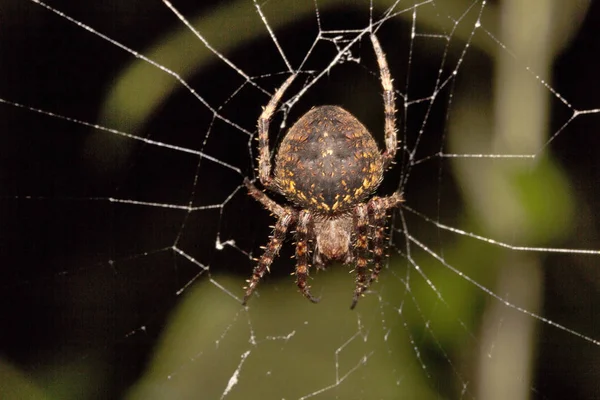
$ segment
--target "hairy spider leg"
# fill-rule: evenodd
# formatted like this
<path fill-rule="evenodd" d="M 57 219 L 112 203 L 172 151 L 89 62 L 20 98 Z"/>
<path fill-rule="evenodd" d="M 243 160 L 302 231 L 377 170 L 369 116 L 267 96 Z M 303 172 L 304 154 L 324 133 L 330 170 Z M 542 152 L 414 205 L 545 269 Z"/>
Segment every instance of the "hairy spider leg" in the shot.
<path fill-rule="evenodd" d="M 354 221 L 356 234 L 355 245 L 355 270 L 356 274 L 354 295 L 351 310 L 355 307 L 361 294 L 366 290 L 367 286 L 368 246 L 368 236 L 369 212 L 367 204 L 361 204 L 356 207 L 354 215 Z"/>
<path fill-rule="evenodd" d="M 384 91 L 383 95 L 384 103 L 385 127 L 385 143 L 386 149 L 383 153 L 384 164 L 384 168 L 388 168 L 395 159 L 397 148 L 397 137 L 395 99 L 395 94 L 393 84 L 386 57 L 376 36 L 372 33 L 370 36 L 377 60 L 380 71 L 380 78 Z"/>
<path fill-rule="evenodd" d="M 369 216 L 372 240 L 373 254 L 373 269 L 369 281 L 360 287 L 357 285 L 351 309 L 354 309 L 358 300 L 373 282 L 377 280 L 383 265 L 384 244 L 386 224 L 386 215 L 387 211 L 396 207 L 404 201 L 402 195 L 397 192 L 389 196 L 383 197 L 373 197 L 368 203 Z"/>
<path fill-rule="evenodd" d="M 259 202 L 268 210 L 273 214 L 280 218 L 286 213 L 291 212 L 292 208 L 287 208 L 280 205 L 270 198 L 262 191 L 255 186 L 248 178 L 244 178 L 244 185 L 246 186 L 249 195 Z"/>
<path fill-rule="evenodd" d="M 382 198 L 376 197 L 371 200 L 369 204 L 372 220 L 371 219 L 373 248 L 373 262 L 374 266 L 368 285 L 369 286 L 377 279 L 382 268 L 383 263 L 384 245 L 386 222 L 386 216 L 387 210 L 395 207 L 403 200 L 398 196 L 393 195 L 387 198 Z"/>
<path fill-rule="evenodd" d="M 252 279 L 248 280 L 248 284 L 242 305 L 245 305 L 265 273 L 269 268 L 280 249 L 288 229 L 294 218 L 291 213 L 285 213 L 277 222 L 273 233 L 268 244 L 253 271 Z"/>
<path fill-rule="evenodd" d="M 302 210 L 299 214 L 296 230 L 296 238 L 297 240 L 295 253 L 297 261 L 295 272 L 296 276 L 296 284 L 304 296 L 312 302 L 316 303 L 320 301 L 320 298 L 313 297 L 310 292 L 310 286 L 308 286 L 306 281 L 309 273 L 308 237 L 310 228 L 311 216 L 310 212 L 306 210 Z"/>
<path fill-rule="evenodd" d="M 258 156 L 259 170 L 259 179 L 265 188 L 277 191 L 273 184 L 273 177 L 271 171 L 271 157 L 269 145 L 269 139 L 268 134 L 270 121 L 284 93 L 291 84 L 297 75 L 293 74 L 279 87 L 261 114 L 258 121 L 259 158 Z"/>
<path fill-rule="evenodd" d="M 278 216 L 274 231 L 265 249 L 253 271 L 252 277 L 247 281 L 248 283 L 242 305 L 245 305 L 265 273 L 270 267 L 274 259 L 277 255 L 282 245 L 284 239 L 289 228 L 295 221 L 297 216 L 297 212 L 290 208 L 285 208 L 280 206 L 253 185 L 249 180 L 245 179 L 244 182 L 249 192 L 249 194 L 262 204 L 266 208 L 273 213 Z"/>

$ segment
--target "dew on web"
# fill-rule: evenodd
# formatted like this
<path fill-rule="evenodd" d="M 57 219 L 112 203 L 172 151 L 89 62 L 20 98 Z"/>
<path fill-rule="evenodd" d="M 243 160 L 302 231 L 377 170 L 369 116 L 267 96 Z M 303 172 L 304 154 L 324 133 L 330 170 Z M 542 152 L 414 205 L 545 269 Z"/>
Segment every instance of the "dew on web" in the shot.
<path fill-rule="evenodd" d="M 0 393 L 34 390 L 47 396 L 94 398 L 100 390 L 111 398 L 282 398 L 286 399 L 373 398 L 597 398 L 599 342 L 596 311 L 600 242 L 596 231 L 597 129 L 600 106 L 595 95 L 598 66 L 591 55 L 600 44 L 593 19 L 600 11 L 596 4 L 563 5 L 559 14 L 551 6 L 508 0 L 503 2 L 434 0 L 342 2 L 337 0 L 196 2 L 192 1 L 66 2 L 30 0 L 5 4 L 6 24 L 0 24 L 2 149 L 0 176 L 0 258 L 2 265 L 2 362 L 13 371 Z M 396 163 L 387 173 L 377 195 L 401 191 L 406 201 L 388 220 L 387 249 L 390 255 L 380 277 L 351 312 L 355 266 L 333 265 L 325 271 L 310 270 L 312 291 L 322 302 L 311 305 L 294 285 L 294 241 L 292 233 L 246 308 L 241 305 L 247 280 L 277 220 L 248 196 L 242 180 L 257 178 L 257 119 L 274 92 L 293 72 L 298 74 L 274 115 L 268 134 L 273 155 L 290 125 L 314 105 L 342 105 L 367 126 L 383 150 L 384 113 L 378 67 L 368 36 L 375 31 L 387 56 L 395 86 L 399 145 Z"/>

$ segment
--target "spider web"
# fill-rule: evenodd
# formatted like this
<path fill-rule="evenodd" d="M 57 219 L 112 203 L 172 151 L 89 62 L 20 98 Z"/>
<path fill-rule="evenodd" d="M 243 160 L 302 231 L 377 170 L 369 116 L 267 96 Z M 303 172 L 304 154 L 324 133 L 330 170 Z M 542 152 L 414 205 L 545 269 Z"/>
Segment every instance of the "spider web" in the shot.
<path fill-rule="evenodd" d="M 600 11 L 585 3 L 453 1 L 448 0 L 348 2 L 332 0 L 309 1 L 153 2 L 85 2 L 21 0 L 2 4 L 0 112 L 2 120 L 0 259 L 2 263 L 2 357 L 4 397 L 56 398 L 356 399 L 401 398 L 590 398 L 599 397 L 597 367 L 600 343 L 596 315 L 599 249 L 594 185 L 597 180 L 595 131 L 600 111 L 596 93 L 597 67 L 587 54 L 599 44 L 592 20 Z M 256 121 L 263 105 L 291 72 L 300 73 L 270 125 L 272 149 L 292 123 L 314 105 L 339 104 L 357 116 L 383 145 L 383 105 L 377 65 L 368 35 L 375 31 L 386 53 L 396 88 L 400 145 L 398 161 L 377 192 L 384 195 L 401 189 L 407 202 L 390 218 L 389 257 L 380 279 L 350 312 L 354 280 L 347 267 L 335 266 L 312 275 L 312 292 L 323 300 L 315 306 L 298 294 L 293 280 L 293 242 L 290 238 L 246 309 L 241 306 L 242 290 L 275 220 L 246 194 L 242 179 L 256 176 Z"/>

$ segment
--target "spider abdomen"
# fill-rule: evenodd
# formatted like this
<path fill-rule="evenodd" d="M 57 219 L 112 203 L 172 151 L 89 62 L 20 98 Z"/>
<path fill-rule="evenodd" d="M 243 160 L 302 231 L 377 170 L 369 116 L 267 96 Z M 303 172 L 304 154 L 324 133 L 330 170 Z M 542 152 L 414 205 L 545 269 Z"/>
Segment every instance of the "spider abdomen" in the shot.
<path fill-rule="evenodd" d="M 328 215 L 346 212 L 369 196 L 380 184 L 383 172 L 383 159 L 375 141 L 367 129 L 352 114 L 338 106 L 320 106 L 312 109 L 301 117 L 288 131 L 277 152 L 274 176 L 276 185 L 291 202 L 303 208 L 314 209 Z"/>

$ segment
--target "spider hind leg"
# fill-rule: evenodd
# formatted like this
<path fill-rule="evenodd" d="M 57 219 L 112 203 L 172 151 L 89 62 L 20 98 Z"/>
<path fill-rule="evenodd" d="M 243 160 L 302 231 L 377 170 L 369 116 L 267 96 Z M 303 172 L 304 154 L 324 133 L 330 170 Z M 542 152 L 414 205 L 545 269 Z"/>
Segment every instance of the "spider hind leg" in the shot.
<path fill-rule="evenodd" d="M 295 272 L 296 276 L 296 283 L 302 294 L 309 300 L 314 303 L 318 303 L 321 298 L 315 298 L 310 292 L 310 286 L 308 286 L 306 281 L 309 274 L 309 262 L 308 239 L 311 216 L 310 211 L 304 210 L 300 212 L 296 229 L 296 236 L 297 240 L 295 256 L 297 261 Z"/>
<path fill-rule="evenodd" d="M 242 305 L 245 305 L 249 299 L 267 270 L 269 269 L 274 259 L 279 252 L 286 234 L 291 224 L 293 223 L 294 217 L 291 212 L 285 212 L 278 220 L 275 226 L 274 232 L 267 246 L 259 259 L 258 263 L 254 269 L 252 276 L 248 283 Z"/>
<path fill-rule="evenodd" d="M 367 203 L 369 223 L 369 229 L 371 233 L 372 246 L 373 250 L 373 268 L 370 278 L 366 281 L 365 273 L 367 261 L 364 257 L 357 256 L 357 282 L 352 304 L 350 308 L 354 309 L 359 299 L 375 280 L 376 281 L 383 266 L 384 244 L 386 225 L 386 214 L 388 210 L 396 208 L 403 200 L 403 196 L 398 192 L 386 197 L 374 197 Z M 366 226 L 362 229 L 360 221 L 360 215 L 357 215 L 357 239 L 356 248 L 359 255 L 368 252 L 368 246 L 366 230 Z M 361 235 L 364 235 L 365 242 L 360 242 Z"/>
<path fill-rule="evenodd" d="M 351 309 L 354 309 L 360 297 L 367 288 L 368 287 L 367 278 L 367 272 L 368 260 L 367 256 L 368 250 L 368 222 L 369 224 L 368 208 L 367 204 L 362 204 L 357 206 L 355 212 L 355 219 L 354 223 L 356 235 L 355 244 L 355 257 L 356 263 L 355 272 L 356 270 L 355 289 Z"/>

